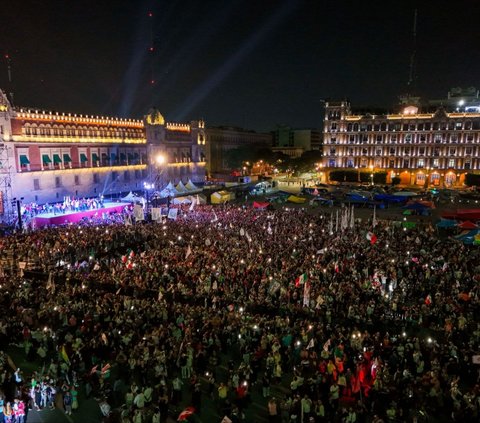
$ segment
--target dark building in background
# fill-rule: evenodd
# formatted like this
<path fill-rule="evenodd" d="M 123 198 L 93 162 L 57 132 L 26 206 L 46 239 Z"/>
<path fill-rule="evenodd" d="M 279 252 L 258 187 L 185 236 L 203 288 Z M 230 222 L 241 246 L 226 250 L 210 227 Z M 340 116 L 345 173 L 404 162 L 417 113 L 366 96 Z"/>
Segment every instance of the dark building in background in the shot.
<path fill-rule="evenodd" d="M 233 169 L 229 168 L 226 158 L 226 151 L 233 150 L 241 147 L 250 146 L 253 148 L 272 148 L 272 133 L 261 133 L 237 127 L 221 126 L 217 127 L 208 127 L 205 129 L 206 139 L 206 153 L 207 171 L 210 176 L 214 176 L 220 174 L 230 173 Z"/>
<path fill-rule="evenodd" d="M 281 152 L 291 157 L 300 157 L 304 152 L 312 150 L 321 150 L 322 148 L 323 134 L 321 129 L 293 129 L 286 125 L 278 125 L 276 129 L 272 133 L 273 151 Z"/>

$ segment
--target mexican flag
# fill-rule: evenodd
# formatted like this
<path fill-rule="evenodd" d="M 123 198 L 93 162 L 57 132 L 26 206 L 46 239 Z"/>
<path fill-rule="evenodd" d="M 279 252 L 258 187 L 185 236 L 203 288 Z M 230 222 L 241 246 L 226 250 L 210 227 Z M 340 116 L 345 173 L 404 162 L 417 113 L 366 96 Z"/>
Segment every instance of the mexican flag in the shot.
<path fill-rule="evenodd" d="M 304 273 L 295 279 L 295 286 L 298 287 L 301 285 L 305 284 L 306 281 L 307 283 L 308 277 L 306 273 Z"/>
<path fill-rule="evenodd" d="M 369 240 L 372 246 L 373 245 L 377 242 L 377 237 L 374 233 L 370 232 L 368 232 L 366 236 L 367 240 Z"/>
<path fill-rule="evenodd" d="M 195 413 L 195 408 L 193 407 L 187 407 L 180 413 L 177 419 L 177 421 L 187 421 L 188 418 Z"/>

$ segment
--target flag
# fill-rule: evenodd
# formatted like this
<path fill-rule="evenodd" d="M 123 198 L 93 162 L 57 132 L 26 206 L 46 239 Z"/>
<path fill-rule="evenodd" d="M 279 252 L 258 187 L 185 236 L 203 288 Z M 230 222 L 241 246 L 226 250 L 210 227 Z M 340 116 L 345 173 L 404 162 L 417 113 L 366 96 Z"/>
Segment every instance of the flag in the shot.
<path fill-rule="evenodd" d="M 323 347 L 323 350 L 328 352 L 330 347 L 331 341 L 331 339 L 328 339 L 325 343 Z"/>
<path fill-rule="evenodd" d="M 189 259 L 188 258 L 192 253 L 191 247 L 192 246 L 188 245 L 186 253 L 186 255 L 185 259 Z"/>
<path fill-rule="evenodd" d="M 63 344 L 61 351 L 61 355 L 64 361 L 68 364 L 70 364 L 70 361 L 64 345 Z"/>
<path fill-rule="evenodd" d="M 425 299 L 425 303 L 427 306 L 431 304 L 432 302 L 432 298 L 430 294 L 429 293 Z"/>
<path fill-rule="evenodd" d="M 180 413 L 177 419 L 177 421 L 186 421 L 190 416 L 194 414 L 195 410 L 195 408 L 193 407 L 187 407 Z"/>
<path fill-rule="evenodd" d="M 370 232 L 368 232 L 366 236 L 367 240 L 369 240 L 372 246 L 373 245 L 377 242 L 377 237 L 374 233 Z"/>
<path fill-rule="evenodd" d="M 374 207 L 373 216 L 372 222 L 372 226 L 374 229 L 377 223 L 376 216 L 376 204 Z"/>
<path fill-rule="evenodd" d="M 136 221 L 143 221 L 144 219 L 144 211 L 142 206 L 138 204 L 137 203 L 134 207 L 133 213 Z"/>
<path fill-rule="evenodd" d="M 176 220 L 177 218 L 178 213 L 178 209 L 176 208 L 170 208 L 168 211 L 168 213 L 167 218 L 172 220 Z"/>
<path fill-rule="evenodd" d="M 314 339 L 312 338 L 309 342 L 306 348 L 307 350 L 314 347 Z"/>
<path fill-rule="evenodd" d="M 214 217 L 211 221 L 211 223 L 217 222 L 218 221 L 218 217 L 215 212 L 213 212 L 214 216 Z"/>
<path fill-rule="evenodd" d="M 101 374 L 103 375 L 107 373 L 110 369 L 111 368 L 110 364 L 106 364 L 101 370 Z"/>
<path fill-rule="evenodd" d="M 193 211 L 196 203 L 195 197 L 191 197 L 192 201 L 190 207 L 189 206 L 189 211 Z"/>
<path fill-rule="evenodd" d="M 334 267 L 335 273 L 339 273 L 339 266 L 338 261 L 337 259 L 334 263 Z"/>
<path fill-rule="evenodd" d="M 53 272 L 49 272 L 49 274 L 47 284 L 46 286 L 47 290 L 52 290 L 52 293 L 54 293 L 55 289 L 54 275 Z"/>
<path fill-rule="evenodd" d="M 159 208 L 152 208 L 151 211 L 151 215 L 152 221 L 162 220 L 161 219 L 161 209 Z"/>
<path fill-rule="evenodd" d="M 301 285 L 303 285 L 308 279 L 308 277 L 306 273 L 304 273 L 295 279 L 295 286 L 298 287 Z"/>
<path fill-rule="evenodd" d="M 354 228 L 355 222 L 354 212 L 354 208 L 353 204 L 351 208 L 350 221 L 350 228 Z"/>
<path fill-rule="evenodd" d="M 310 283 L 307 279 L 304 285 L 303 300 L 303 305 L 304 307 L 308 307 L 310 303 Z"/>

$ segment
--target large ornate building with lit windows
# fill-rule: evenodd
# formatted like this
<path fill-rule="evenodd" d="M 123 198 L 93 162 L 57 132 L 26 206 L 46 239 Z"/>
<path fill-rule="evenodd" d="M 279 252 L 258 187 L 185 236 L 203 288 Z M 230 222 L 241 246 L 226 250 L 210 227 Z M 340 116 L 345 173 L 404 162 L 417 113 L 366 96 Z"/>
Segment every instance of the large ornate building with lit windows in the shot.
<path fill-rule="evenodd" d="M 108 196 L 144 189 L 144 182 L 164 182 L 158 180 L 158 174 L 175 182 L 191 179 L 195 182 L 203 181 L 205 176 L 205 156 L 203 148 L 205 143 L 204 122 L 198 121 L 188 124 L 166 123 L 158 111 L 150 112 L 144 120 L 124 119 L 35 110 L 24 108 L 12 108 L 6 95 L 0 90 L 0 191 L 3 203 L 8 198 L 23 198 L 23 201 L 41 203 L 63 201 L 64 196 L 90 197 L 103 195 Z M 164 160 L 159 162 L 159 153 Z"/>
<path fill-rule="evenodd" d="M 147 141 L 147 148 L 149 160 L 149 180 L 158 190 L 169 181 L 176 182 L 181 181 L 186 182 L 189 178 L 194 182 L 204 182 L 206 174 L 206 144 L 205 123 L 201 120 L 184 123 L 168 123 L 157 109 L 152 109 L 145 118 L 145 134 Z"/>
<path fill-rule="evenodd" d="M 426 113 L 420 112 L 417 106 L 405 106 L 398 114 L 352 114 L 348 101 L 326 102 L 324 125 L 323 166 L 327 177 L 330 170 L 337 168 L 353 168 L 387 172 L 387 181 L 396 176 L 400 177 L 402 184 L 423 186 L 427 185 L 440 186 L 462 186 L 466 172 L 478 172 L 480 168 L 480 112 L 460 111 L 448 112 L 440 106 L 434 111 Z"/>

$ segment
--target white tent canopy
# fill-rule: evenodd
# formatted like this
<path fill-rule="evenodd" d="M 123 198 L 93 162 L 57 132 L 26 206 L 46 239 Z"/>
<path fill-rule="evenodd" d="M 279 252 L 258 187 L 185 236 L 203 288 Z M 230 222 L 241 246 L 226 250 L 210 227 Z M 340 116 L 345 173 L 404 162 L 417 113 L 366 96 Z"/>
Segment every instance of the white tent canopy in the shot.
<path fill-rule="evenodd" d="M 140 201 L 141 199 L 142 198 L 136 195 L 131 192 L 129 192 L 129 194 L 121 199 L 122 201 L 127 202 L 131 202 Z"/>
<path fill-rule="evenodd" d="M 162 190 L 157 194 L 161 197 L 170 197 L 178 195 L 180 193 L 175 187 L 172 182 L 168 182 L 170 183 Z"/>
<path fill-rule="evenodd" d="M 196 205 L 204 205 L 208 202 L 205 196 L 201 194 L 197 194 L 195 195 L 181 196 L 173 199 L 173 204 L 189 204 L 193 203 Z"/>
<path fill-rule="evenodd" d="M 179 193 L 186 193 L 187 191 L 187 190 L 183 183 L 181 182 L 183 181 L 180 181 L 175 188 Z"/>
<path fill-rule="evenodd" d="M 196 186 L 191 180 L 190 178 L 185 186 L 186 189 L 191 192 L 194 191 L 201 191 L 201 189 Z"/>
<path fill-rule="evenodd" d="M 177 197 L 173 199 L 173 204 L 191 204 L 192 202 L 192 198 L 189 196 L 184 196 L 180 197 Z"/>

